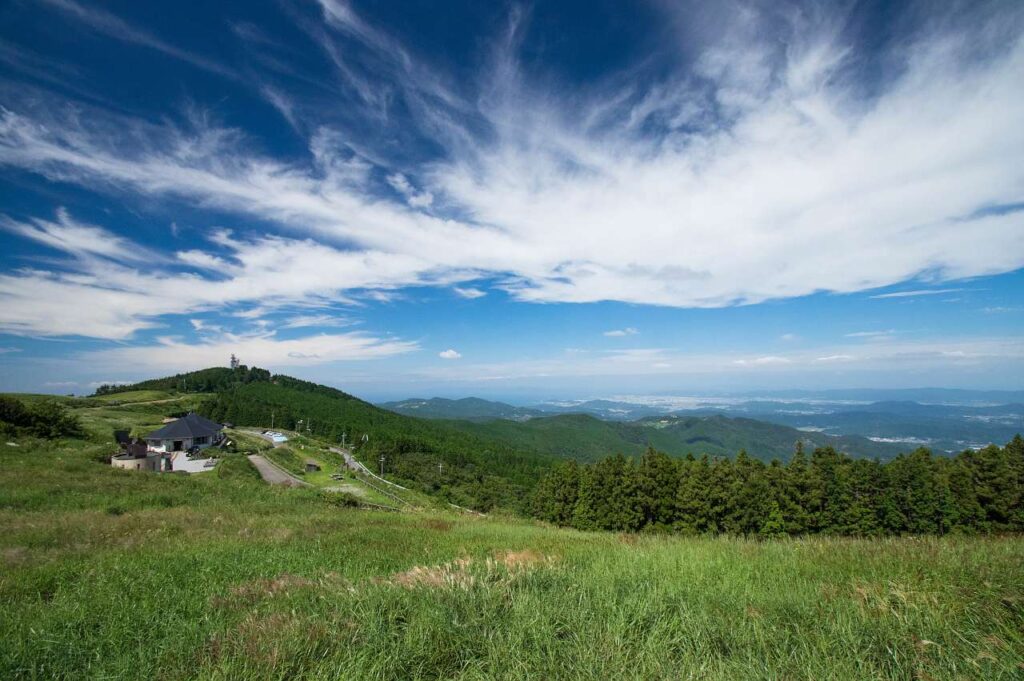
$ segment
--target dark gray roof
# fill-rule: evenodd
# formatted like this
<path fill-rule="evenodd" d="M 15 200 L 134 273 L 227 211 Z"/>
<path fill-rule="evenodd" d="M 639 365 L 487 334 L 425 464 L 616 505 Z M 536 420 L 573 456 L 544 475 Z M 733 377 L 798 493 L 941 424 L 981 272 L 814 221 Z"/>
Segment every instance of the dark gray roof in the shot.
<path fill-rule="evenodd" d="M 145 439 L 150 440 L 157 439 L 161 440 L 170 439 L 191 438 L 216 435 L 222 430 L 222 426 L 196 414 L 190 412 L 189 414 L 160 428 L 146 435 Z"/>

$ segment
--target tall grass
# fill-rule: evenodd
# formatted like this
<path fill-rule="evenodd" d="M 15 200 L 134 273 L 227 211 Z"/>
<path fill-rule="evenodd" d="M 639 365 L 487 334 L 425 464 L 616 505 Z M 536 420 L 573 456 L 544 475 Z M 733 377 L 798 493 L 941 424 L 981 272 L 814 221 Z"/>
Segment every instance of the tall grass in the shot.
<path fill-rule="evenodd" d="M 38 443 L 0 450 L 0 679 L 296 679 L 1021 679 L 1024 673 L 1024 542 L 1019 538 L 972 538 L 852 540 L 821 538 L 759 542 L 730 538 L 681 538 L 583 533 L 501 518 L 480 518 L 433 512 L 395 514 L 341 509 L 329 505 L 313 490 L 269 488 L 260 482 L 241 455 L 228 458 L 217 473 L 188 477 L 112 471 L 94 460 L 104 446 L 68 441 L 54 445 Z M 527 557 L 521 562 L 506 560 L 510 551 Z"/>

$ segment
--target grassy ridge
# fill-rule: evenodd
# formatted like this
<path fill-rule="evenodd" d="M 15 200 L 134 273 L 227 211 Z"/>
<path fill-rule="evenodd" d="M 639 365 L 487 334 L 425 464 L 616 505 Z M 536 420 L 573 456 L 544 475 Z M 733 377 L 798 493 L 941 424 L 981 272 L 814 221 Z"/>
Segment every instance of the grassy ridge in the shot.
<path fill-rule="evenodd" d="M 866 541 L 829 539 L 759 542 L 731 539 L 678 539 L 574 532 L 517 521 L 428 513 L 393 514 L 336 509 L 312 491 L 269 488 L 253 477 L 244 457 L 231 457 L 217 474 L 190 477 L 135 474 L 109 469 L 92 461 L 93 446 L 67 442 L 4 450 L 0 478 L 0 641 L 1 678 L 255 678 L 422 679 L 620 678 L 799 679 L 848 678 L 1016 679 L 1024 668 L 1024 543 L 1018 538 L 960 538 Z"/>

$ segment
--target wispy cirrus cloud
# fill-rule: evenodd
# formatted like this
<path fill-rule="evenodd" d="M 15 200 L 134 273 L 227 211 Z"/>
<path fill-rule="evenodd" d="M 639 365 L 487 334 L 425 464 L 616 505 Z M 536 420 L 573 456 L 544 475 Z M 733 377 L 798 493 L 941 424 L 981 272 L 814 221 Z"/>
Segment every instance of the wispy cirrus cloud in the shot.
<path fill-rule="evenodd" d="M 475 287 L 453 287 L 453 291 L 460 297 L 467 299 L 475 299 L 483 297 L 487 295 L 487 292 Z"/>
<path fill-rule="evenodd" d="M 138 258 L 147 250 L 127 240 L 77 223 L 64 213 L 56 222 L 36 221 L 27 224 L 6 220 L 5 228 L 28 236 L 72 257 L 61 270 L 25 269 L 0 275 L 0 330 L 21 335 L 79 335 L 110 339 L 125 339 L 140 330 L 156 327 L 160 316 L 192 314 L 244 303 L 297 308 L 355 300 L 346 298 L 356 290 L 369 289 L 372 294 L 414 281 L 425 274 L 422 263 L 382 253 L 344 251 L 313 241 L 268 236 L 252 240 L 236 238 L 228 232 L 215 232 L 210 238 L 222 254 L 216 261 L 216 272 L 208 272 L 211 261 L 184 256 L 176 259 L 196 266 L 196 271 L 183 270 L 174 263 Z M 99 254 L 104 258 L 82 258 L 82 254 Z"/>
<path fill-rule="evenodd" d="M 640 331 L 634 327 L 624 327 L 626 328 L 610 330 L 603 332 L 603 335 L 607 337 L 624 337 L 638 335 Z"/>
<path fill-rule="evenodd" d="M 899 298 L 916 297 L 945 294 L 963 291 L 966 289 L 960 288 L 945 288 L 943 289 L 923 289 L 892 292 L 868 296 L 872 299 L 882 299 Z"/>
<path fill-rule="evenodd" d="M 866 97 L 857 52 L 832 11 L 790 16 L 753 3 L 737 19 L 710 26 L 677 62 L 689 66 L 666 75 L 642 70 L 626 84 L 612 76 L 581 89 L 531 76 L 520 62 L 519 46 L 528 27 L 524 12 L 514 10 L 476 79 L 458 81 L 341 0 L 322 0 L 310 34 L 332 65 L 364 134 L 322 117 L 279 81 L 249 82 L 305 142 L 307 154 L 276 158 L 258 138 L 200 117 L 186 124 L 156 123 L 97 108 L 73 111 L 53 101 L 12 101 L 0 113 L 0 164 L 130 201 L 158 198 L 227 213 L 260 227 L 237 235 L 210 232 L 202 247 L 162 254 L 142 266 L 128 257 L 132 245 L 106 228 L 78 223 L 67 213 L 8 222 L 8 232 L 64 252 L 69 262 L 0 273 L 0 330 L 25 335 L 80 335 L 121 341 L 165 323 L 165 316 L 229 312 L 259 319 L 266 311 L 308 307 L 278 329 L 313 328 L 318 306 L 393 299 L 405 286 L 446 286 L 465 299 L 487 293 L 467 284 L 479 280 L 522 301 L 587 303 L 601 300 L 705 309 L 827 292 L 866 291 L 911 280 L 918 286 L 1007 271 L 1024 266 L 1024 211 L 1018 209 L 1024 174 L 1024 99 L 1018 86 L 1024 55 L 1014 7 L 984 26 L 940 21 L 915 33 L 885 58 L 899 67 L 880 74 Z M 50 6 L 104 35 L 149 48 L 232 80 L 240 75 L 102 10 L 67 0 L 47 0 Z M 745 372 L 753 367 L 885 361 L 881 347 L 865 353 L 840 347 L 806 354 L 723 356 L 712 365 Z M 695 370 L 683 352 L 602 356 L 600 365 L 679 371 Z M 277 338 L 261 338 L 252 354 L 313 364 L 337 355 L 316 342 L 284 347 Z M 424 138 L 435 155 L 396 157 L 394 139 Z M 976 361 L 968 349 L 936 350 L 935 361 Z M 206 328 L 201 357 L 215 358 L 219 330 Z M 950 288 L 901 291 L 871 297 L 902 298 L 960 290 Z M 889 344 L 892 331 L 862 331 L 848 336 Z M 351 336 L 327 334 L 355 353 Z M 605 333 L 612 338 L 638 334 L 629 327 Z"/>
<path fill-rule="evenodd" d="M 155 50 L 196 67 L 224 77 L 238 78 L 237 74 L 231 69 L 210 59 L 184 50 L 139 27 L 134 26 L 117 16 L 98 7 L 81 4 L 72 0 L 41 0 L 41 3 L 61 12 L 103 35 L 129 43 L 135 44 Z"/>
<path fill-rule="evenodd" d="M 888 329 L 886 330 L 876 330 L 852 332 L 845 334 L 845 337 L 850 338 L 862 338 L 869 339 L 888 338 L 896 334 L 896 329 Z"/>
<path fill-rule="evenodd" d="M 788 357 L 776 356 L 764 356 L 751 359 L 743 358 L 734 360 L 733 364 L 740 366 L 763 366 L 786 365 L 790 364 L 794 361 Z"/>
<path fill-rule="evenodd" d="M 836 362 L 847 362 L 854 361 L 857 357 L 847 354 L 837 354 L 835 355 L 829 355 L 815 358 L 815 362 L 823 362 L 827 363 Z"/>

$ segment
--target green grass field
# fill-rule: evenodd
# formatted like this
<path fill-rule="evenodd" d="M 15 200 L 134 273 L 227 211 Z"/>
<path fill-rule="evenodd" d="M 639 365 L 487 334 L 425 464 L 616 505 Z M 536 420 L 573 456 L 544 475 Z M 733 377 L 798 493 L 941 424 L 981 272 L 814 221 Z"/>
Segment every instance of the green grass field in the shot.
<path fill-rule="evenodd" d="M 88 411 L 89 441 L 23 441 L 0 452 L 0 679 L 208 679 L 1024 679 L 1024 540 L 1018 537 L 855 540 L 820 538 L 763 542 L 733 538 L 679 538 L 575 532 L 506 517 L 481 517 L 437 511 L 379 512 L 341 507 L 319 489 L 274 489 L 263 483 L 242 454 L 227 457 L 215 471 L 192 477 L 115 471 L 97 460 L 109 451 L 102 434 L 125 413 L 142 418 L 125 406 Z"/>

